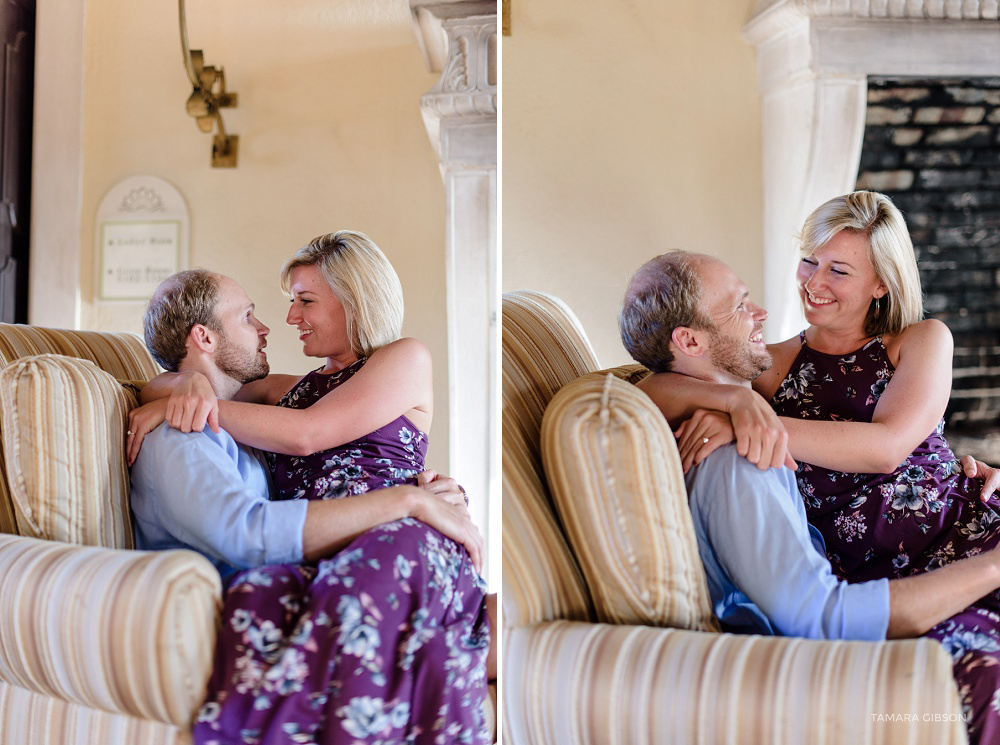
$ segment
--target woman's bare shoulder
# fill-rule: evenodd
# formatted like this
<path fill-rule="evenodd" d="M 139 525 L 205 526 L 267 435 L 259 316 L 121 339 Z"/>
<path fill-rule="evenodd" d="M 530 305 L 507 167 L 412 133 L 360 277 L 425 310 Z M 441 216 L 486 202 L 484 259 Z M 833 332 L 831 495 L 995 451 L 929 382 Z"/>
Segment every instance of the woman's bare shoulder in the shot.
<path fill-rule="evenodd" d="M 374 362 L 378 364 L 422 364 L 431 365 L 431 353 L 427 346 L 417 338 L 405 337 L 396 340 L 379 348 L 370 356 L 368 365 Z"/>
<path fill-rule="evenodd" d="M 786 375 L 801 347 L 800 337 L 796 336 L 781 342 L 767 345 L 767 349 L 772 358 L 772 363 L 770 368 L 762 373 L 753 383 L 753 387 L 760 395 L 769 400 L 777 390 L 779 385 Z"/>
<path fill-rule="evenodd" d="M 950 329 L 940 320 L 931 318 L 912 324 L 899 333 L 883 335 L 882 342 L 891 361 L 894 365 L 901 356 L 910 351 L 914 351 L 923 356 L 930 353 L 945 355 L 950 359 L 953 352 L 953 339 Z"/>
<path fill-rule="evenodd" d="M 285 374 L 270 374 L 261 379 L 244 384 L 237 393 L 233 400 L 243 402 L 256 403 L 273 405 L 300 380 L 301 376 Z"/>

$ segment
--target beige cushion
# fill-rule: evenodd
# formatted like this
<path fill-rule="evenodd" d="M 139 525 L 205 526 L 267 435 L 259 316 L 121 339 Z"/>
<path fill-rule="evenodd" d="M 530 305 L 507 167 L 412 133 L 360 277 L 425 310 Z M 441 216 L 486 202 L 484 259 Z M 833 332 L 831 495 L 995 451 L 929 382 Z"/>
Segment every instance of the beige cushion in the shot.
<path fill-rule="evenodd" d="M 577 319 L 565 304 L 553 297 L 538 292 L 516 292 L 503 296 L 502 353 L 502 424 L 503 428 L 502 479 L 503 501 L 503 617 L 505 627 L 521 626 L 557 618 L 585 620 L 594 617 L 590 601 L 579 570 L 555 517 L 544 474 L 539 449 L 539 434 L 543 412 L 553 394 L 564 384 L 597 368 L 597 361 Z"/>
<path fill-rule="evenodd" d="M 47 353 L 60 354 L 90 360 L 117 379 L 145 382 L 158 373 L 159 369 L 146 349 L 141 338 L 133 333 L 65 330 L 14 324 L 0 323 L 0 368 L 22 357 Z M 0 449 L 0 533 L 18 533 L 18 526 L 8 487 L 5 462 Z"/>
<path fill-rule="evenodd" d="M 0 680 L 26 690 L 100 710 L 187 727 L 203 699 L 212 664 L 216 625 L 221 605 L 221 583 L 217 570 L 202 556 L 191 551 L 138 552 L 71 545 L 3 534 L 0 538 Z"/>
<path fill-rule="evenodd" d="M 92 362 L 58 355 L 46 354 L 19 359 L 0 371 L 0 405 L 3 415 L 2 436 L 10 489 L 19 531 L 23 535 L 78 544 L 123 548 L 134 546 L 128 503 L 129 478 L 123 454 L 128 411 L 135 405 L 134 395 Z"/>
<path fill-rule="evenodd" d="M 553 399 L 546 412 L 542 430 L 542 455 L 553 496 L 571 545 L 586 578 L 600 620 L 613 623 L 669 626 L 698 630 L 717 630 L 700 558 L 675 441 L 664 418 L 645 394 L 611 374 L 587 376 L 565 386 Z"/>

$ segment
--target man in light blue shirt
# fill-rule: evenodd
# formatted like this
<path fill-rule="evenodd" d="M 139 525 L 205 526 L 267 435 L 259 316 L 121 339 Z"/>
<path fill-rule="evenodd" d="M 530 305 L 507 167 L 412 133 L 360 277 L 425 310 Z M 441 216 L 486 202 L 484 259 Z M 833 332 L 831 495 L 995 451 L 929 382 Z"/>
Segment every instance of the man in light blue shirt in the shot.
<path fill-rule="evenodd" d="M 792 471 L 784 467 L 760 470 L 728 445 L 718 449 L 687 474 L 687 486 L 695 530 L 715 612 L 726 629 L 748 633 L 775 634 L 826 639 L 876 639 L 919 636 L 1000 586 L 1000 550 L 994 549 L 925 574 L 891 581 L 882 579 L 852 585 L 838 580 L 833 574 L 820 536 L 808 523 Z M 701 381 L 745 387 L 772 364 L 760 332 L 767 312 L 749 301 L 747 287 L 724 263 L 708 256 L 677 251 L 657 257 L 642 267 L 630 281 L 619 322 L 623 342 L 632 357 L 654 372 L 638 385 L 651 397 L 675 429 L 692 416 L 696 406 L 678 391 L 677 380 L 658 373 L 674 373 Z M 795 466 L 786 449 L 787 438 L 771 443 L 776 464 Z"/>
<path fill-rule="evenodd" d="M 191 548 L 207 556 L 225 578 L 236 570 L 264 564 L 293 563 L 330 556 L 371 527 L 407 517 L 417 518 L 466 546 L 475 560 L 481 553 L 481 538 L 463 506 L 463 493 L 452 479 L 427 480 L 434 474 L 421 474 L 418 481 L 424 488 L 406 485 L 377 490 L 351 499 L 269 501 L 270 476 L 259 451 L 239 444 L 224 430 L 183 433 L 164 423 L 147 433 L 133 420 L 129 433 L 130 454 L 139 449 L 133 464 L 131 501 L 138 549 Z M 170 372 L 198 372 L 206 376 L 219 399 L 231 399 L 244 383 L 264 377 L 270 371 L 264 349 L 269 331 L 253 314 L 254 305 L 234 280 L 201 269 L 174 274 L 157 288 L 144 316 L 146 342 L 157 361 Z"/>
<path fill-rule="evenodd" d="M 686 479 L 694 525 L 716 615 L 728 631 L 825 639 L 885 640 L 889 618 L 889 582 L 886 578 L 849 586 L 834 576 L 819 532 L 808 524 L 803 503 L 798 494 L 794 473 L 788 468 L 761 470 L 738 454 L 734 445 L 726 445 L 708 456 L 702 464 L 690 470 Z"/>

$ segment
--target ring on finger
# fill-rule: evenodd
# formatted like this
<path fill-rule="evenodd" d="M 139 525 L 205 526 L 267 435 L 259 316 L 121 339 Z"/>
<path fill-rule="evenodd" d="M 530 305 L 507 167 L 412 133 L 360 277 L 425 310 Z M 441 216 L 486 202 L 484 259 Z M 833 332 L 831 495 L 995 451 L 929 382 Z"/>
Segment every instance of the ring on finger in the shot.
<path fill-rule="evenodd" d="M 704 445 L 705 444 L 709 443 L 710 439 L 709 437 L 703 437 L 702 441 Z"/>

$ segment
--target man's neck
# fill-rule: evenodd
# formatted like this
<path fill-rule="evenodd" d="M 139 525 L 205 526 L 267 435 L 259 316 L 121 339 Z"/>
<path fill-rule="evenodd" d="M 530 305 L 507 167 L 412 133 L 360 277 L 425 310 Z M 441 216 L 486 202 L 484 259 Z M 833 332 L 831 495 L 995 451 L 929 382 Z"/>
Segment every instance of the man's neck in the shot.
<path fill-rule="evenodd" d="M 221 372 L 207 357 L 193 357 L 190 353 L 178 367 L 178 372 L 198 372 L 203 374 L 209 381 L 216 395 L 219 400 L 231 400 L 242 386 L 240 382 Z"/>
<path fill-rule="evenodd" d="M 682 359 L 676 356 L 670 372 L 708 382 L 750 387 L 751 381 L 738 378 L 709 364 L 699 364 L 700 360 Z"/>

